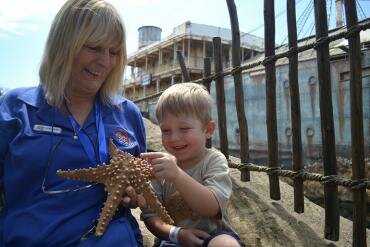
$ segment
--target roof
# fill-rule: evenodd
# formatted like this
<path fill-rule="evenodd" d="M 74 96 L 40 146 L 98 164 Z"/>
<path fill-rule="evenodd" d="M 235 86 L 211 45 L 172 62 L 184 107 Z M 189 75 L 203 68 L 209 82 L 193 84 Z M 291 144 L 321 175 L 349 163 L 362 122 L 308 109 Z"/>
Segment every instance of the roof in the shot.
<path fill-rule="evenodd" d="M 157 41 L 138 50 L 129 55 L 129 59 L 135 57 L 144 55 L 156 51 L 160 48 L 163 48 L 172 45 L 176 42 L 180 41 L 184 38 L 188 38 L 194 40 L 204 40 L 212 42 L 213 37 L 220 37 L 223 44 L 224 43 L 231 44 L 232 38 L 232 33 L 230 29 L 201 24 L 193 23 L 188 21 L 174 28 L 172 33 L 167 37 L 161 40 L 162 41 Z M 247 48 L 253 50 L 260 51 L 258 52 L 264 51 L 264 39 L 260 37 L 246 33 L 240 33 L 241 41 L 241 47 Z"/>

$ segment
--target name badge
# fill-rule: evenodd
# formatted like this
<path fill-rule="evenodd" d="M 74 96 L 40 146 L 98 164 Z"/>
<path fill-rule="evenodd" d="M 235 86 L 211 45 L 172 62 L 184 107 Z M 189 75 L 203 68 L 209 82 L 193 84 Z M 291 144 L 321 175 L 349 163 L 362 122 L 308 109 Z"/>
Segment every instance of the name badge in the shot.
<path fill-rule="evenodd" d="M 59 127 L 43 125 L 42 125 L 37 124 L 33 126 L 33 130 L 36 131 L 52 133 L 56 134 L 60 134 L 62 131 L 63 130 Z"/>

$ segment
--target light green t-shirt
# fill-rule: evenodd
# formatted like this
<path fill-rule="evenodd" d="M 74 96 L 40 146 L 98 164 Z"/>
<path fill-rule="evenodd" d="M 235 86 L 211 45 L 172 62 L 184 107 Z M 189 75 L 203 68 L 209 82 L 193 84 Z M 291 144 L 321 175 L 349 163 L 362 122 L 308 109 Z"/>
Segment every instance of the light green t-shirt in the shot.
<path fill-rule="evenodd" d="M 152 185 L 159 199 L 169 212 L 175 223 L 174 225 L 187 228 L 194 228 L 202 230 L 208 233 L 224 230 L 227 231 L 233 231 L 229 223 L 227 212 L 227 207 L 232 191 L 232 183 L 229 174 L 229 170 L 228 163 L 224 155 L 216 149 L 207 149 L 206 153 L 203 159 L 190 169 L 185 172 L 191 176 L 191 177 L 205 186 L 214 194 L 219 204 L 221 211 L 221 215 L 216 218 L 204 217 L 198 215 L 190 209 L 172 184 L 164 180 L 153 180 Z M 147 209 L 142 212 L 141 217 L 142 221 L 157 214 L 151 209 Z"/>

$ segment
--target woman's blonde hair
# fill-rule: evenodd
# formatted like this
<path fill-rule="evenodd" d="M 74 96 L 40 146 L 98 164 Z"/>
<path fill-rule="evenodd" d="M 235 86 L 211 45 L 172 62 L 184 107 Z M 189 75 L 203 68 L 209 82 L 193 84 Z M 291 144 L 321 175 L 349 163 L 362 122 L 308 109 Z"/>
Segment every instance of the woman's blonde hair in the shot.
<path fill-rule="evenodd" d="M 211 120 L 211 110 L 212 100 L 210 95 L 203 85 L 192 83 L 178 83 L 180 84 L 175 84 L 165 90 L 159 98 L 156 107 L 156 116 L 158 121 L 161 122 L 165 114 L 169 113 L 175 116 L 178 116 L 183 114 L 188 115 L 194 116 L 199 119 L 204 126 Z"/>
<path fill-rule="evenodd" d="M 70 80 L 74 58 L 85 44 L 107 47 L 112 46 L 119 48 L 116 64 L 99 91 L 101 100 L 106 104 L 111 103 L 111 96 L 118 91 L 122 81 L 125 64 L 127 60 L 126 49 L 126 41 L 124 25 L 116 9 L 109 3 L 104 0 L 68 0 L 62 7 L 54 18 L 48 37 L 44 53 L 39 71 L 40 81 L 43 86 L 47 98 L 50 103 L 57 106 L 61 105 L 65 99 L 68 99 L 69 93 L 68 84 Z"/>

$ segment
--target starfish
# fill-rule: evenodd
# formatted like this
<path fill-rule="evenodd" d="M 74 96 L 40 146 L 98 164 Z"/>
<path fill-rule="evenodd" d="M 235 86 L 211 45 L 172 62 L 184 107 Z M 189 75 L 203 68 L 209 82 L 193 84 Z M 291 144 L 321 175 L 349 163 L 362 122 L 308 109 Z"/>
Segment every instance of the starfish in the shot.
<path fill-rule="evenodd" d="M 110 164 L 106 165 L 99 165 L 96 167 L 85 168 L 72 170 L 58 170 L 57 174 L 63 178 L 81 180 L 100 183 L 104 185 L 108 195 L 101 212 L 95 232 L 95 236 L 101 236 L 105 231 L 107 226 L 111 220 L 119 205 L 127 187 L 132 186 L 138 194 L 142 194 L 146 201 L 148 208 L 154 209 L 159 217 L 166 223 L 173 224 L 173 221 L 158 199 L 149 182 L 154 178 L 152 166 L 144 160 L 122 151 L 115 146 L 111 139 L 109 143 Z"/>

